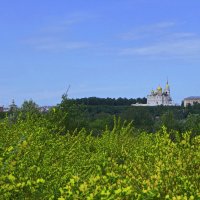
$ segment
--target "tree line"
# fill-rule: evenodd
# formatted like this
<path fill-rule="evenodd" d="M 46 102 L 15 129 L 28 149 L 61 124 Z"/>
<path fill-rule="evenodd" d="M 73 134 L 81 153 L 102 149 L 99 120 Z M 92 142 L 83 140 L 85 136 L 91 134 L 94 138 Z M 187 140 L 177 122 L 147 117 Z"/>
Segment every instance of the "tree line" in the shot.
<path fill-rule="evenodd" d="M 160 130 L 164 126 L 170 131 L 180 132 L 191 131 L 195 135 L 200 134 L 200 104 L 196 104 L 192 106 L 185 107 L 181 106 L 164 106 L 144 107 L 136 106 L 138 107 L 131 106 L 133 99 L 120 98 L 116 99 L 106 98 L 100 98 L 94 97 L 78 99 L 70 99 L 65 95 L 63 95 L 60 104 L 52 108 L 47 112 L 41 112 L 40 108 L 33 100 L 25 101 L 20 108 L 13 108 L 7 113 L 3 113 L 0 117 L 5 119 L 6 115 L 12 124 L 19 118 L 24 119 L 28 117 L 37 118 L 42 117 L 51 122 L 52 126 L 56 127 L 55 132 L 59 132 L 60 134 L 64 134 L 68 131 L 80 130 L 83 128 L 96 135 L 98 135 L 107 128 L 112 129 L 113 127 L 113 121 L 114 117 L 120 118 L 122 121 L 131 122 L 134 128 L 139 132 L 145 131 L 149 133 L 153 133 Z M 138 101 L 143 103 L 145 99 L 140 98 L 134 99 L 136 103 Z"/>
<path fill-rule="evenodd" d="M 89 105 L 101 105 L 118 106 L 130 106 L 131 104 L 135 104 L 137 103 L 142 104 L 146 104 L 147 102 L 147 98 L 129 98 L 131 99 L 125 98 L 120 98 L 122 97 L 116 98 L 103 98 L 93 97 L 90 97 L 86 98 L 80 98 L 74 99 L 70 99 L 68 100 L 78 104 Z"/>

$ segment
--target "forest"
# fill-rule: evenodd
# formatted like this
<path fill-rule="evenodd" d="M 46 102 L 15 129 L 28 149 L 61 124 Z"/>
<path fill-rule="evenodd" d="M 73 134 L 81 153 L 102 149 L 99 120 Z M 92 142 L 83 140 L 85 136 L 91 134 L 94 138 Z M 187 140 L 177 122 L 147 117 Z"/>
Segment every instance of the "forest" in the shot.
<path fill-rule="evenodd" d="M 185 108 L 181 106 L 169 107 L 160 106 L 156 107 L 134 107 L 130 104 L 145 102 L 146 98 L 130 99 L 121 98 L 115 99 L 108 98 L 106 99 L 93 97 L 81 99 L 69 99 L 63 94 L 61 103 L 53 107 L 47 112 L 41 112 L 38 105 L 32 100 L 25 101 L 20 108 L 14 107 L 7 113 L 1 113 L 0 132 L 0 199 L 49 199 L 53 200 L 84 199 L 90 200 L 103 199 L 119 200 L 124 199 L 178 199 L 191 200 L 200 199 L 200 105 L 189 106 Z"/>
<path fill-rule="evenodd" d="M 89 132 L 93 131 L 93 135 L 98 135 L 107 128 L 112 129 L 114 124 L 114 117 L 120 118 L 122 122 L 132 123 L 132 126 L 139 132 L 145 131 L 148 133 L 153 133 L 160 130 L 164 125 L 167 129 L 167 131 L 173 132 L 173 131 L 181 133 L 187 131 L 191 131 L 193 135 L 198 135 L 200 131 L 200 104 L 195 104 L 192 106 L 183 107 L 183 102 L 181 106 L 151 106 L 147 107 L 139 106 L 130 106 L 137 103 L 141 104 L 145 104 L 147 100 L 146 98 L 129 99 L 125 98 L 120 98 L 116 99 L 112 98 L 101 98 L 93 97 L 78 99 L 71 99 L 67 98 L 67 95 L 63 95 L 60 104 L 54 106 L 47 112 L 41 112 L 39 107 L 33 100 L 25 101 L 20 108 L 15 107 L 11 107 L 9 112 L 5 113 L 0 113 L 0 118 L 2 119 L 8 117 L 9 120 L 14 121 L 21 116 L 21 117 L 25 118 L 25 116 L 30 115 L 35 118 L 42 117 L 59 127 L 59 130 L 63 130 L 63 134 L 70 131 L 85 129 Z"/>

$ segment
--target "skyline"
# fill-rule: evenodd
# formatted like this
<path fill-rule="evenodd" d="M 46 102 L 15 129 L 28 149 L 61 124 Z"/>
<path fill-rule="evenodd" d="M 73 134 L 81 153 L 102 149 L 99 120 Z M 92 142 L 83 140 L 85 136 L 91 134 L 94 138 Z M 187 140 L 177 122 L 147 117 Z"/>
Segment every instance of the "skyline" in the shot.
<path fill-rule="evenodd" d="M 171 95 L 174 102 L 180 104 L 183 99 L 189 96 L 200 96 L 199 88 L 200 82 L 199 76 L 200 72 L 200 29 L 198 25 L 200 1 L 192 2 L 176 0 L 172 2 L 155 0 L 121 0 L 83 1 L 79 0 L 69 1 L 62 0 L 58 2 L 33 0 L 28 2 L 24 0 L 2 2 L 0 9 L 0 25 L 1 29 L 0 36 L 0 68 L 1 72 L 0 85 L 0 105 L 8 106 L 14 98 L 17 105 L 21 105 L 24 100 L 33 99 L 38 105 L 53 105 L 60 103 L 62 94 L 66 92 L 69 85 L 71 86 L 68 94 L 70 98 L 92 97 L 115 98 L 121 97 L 131 98 L 146 97 L 152 89 L 156 89 L 158 85 L 164 87 L 168 78 L 171 89 Z"/>

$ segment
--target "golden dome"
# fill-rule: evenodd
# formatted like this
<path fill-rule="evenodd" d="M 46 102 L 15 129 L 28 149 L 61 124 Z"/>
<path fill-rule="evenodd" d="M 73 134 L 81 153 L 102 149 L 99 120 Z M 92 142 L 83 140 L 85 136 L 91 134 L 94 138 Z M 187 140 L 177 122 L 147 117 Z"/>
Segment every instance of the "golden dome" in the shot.
<path fill-rule="evenodd" d="M 157 91 L 162 91 L 162 88 L 159 86 L 158 85 Z"/>

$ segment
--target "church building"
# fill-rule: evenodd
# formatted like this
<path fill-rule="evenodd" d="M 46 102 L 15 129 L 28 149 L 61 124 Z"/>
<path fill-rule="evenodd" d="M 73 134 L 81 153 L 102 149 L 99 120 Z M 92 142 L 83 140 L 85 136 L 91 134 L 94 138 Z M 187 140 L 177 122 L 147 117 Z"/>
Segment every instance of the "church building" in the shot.
<path fill-rule="evenodd" d="M 158 106 L 156 105 L 172 106 L 173 104 L 172 99 L 170 95 L 170 87 L 168 83 L 168 80 L 166 84 L 164 91 L 160 86 L 155 90 L 156 91 L 152 90 L 150 95 L 147 95 L 147 106 Z"/>

